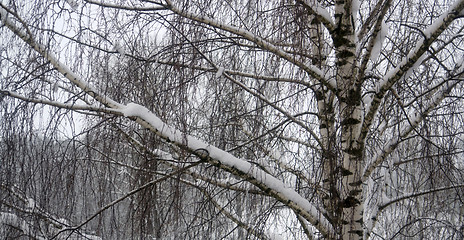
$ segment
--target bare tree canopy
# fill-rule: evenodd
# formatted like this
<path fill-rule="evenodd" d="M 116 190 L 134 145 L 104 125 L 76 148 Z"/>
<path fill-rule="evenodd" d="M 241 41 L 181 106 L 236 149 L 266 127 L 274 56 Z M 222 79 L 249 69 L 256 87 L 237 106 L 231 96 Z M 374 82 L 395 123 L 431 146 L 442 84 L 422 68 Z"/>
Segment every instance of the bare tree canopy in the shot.
<path fill-rule="evenodd" d="M 1 0 L 0 9 L 0 236 L 22 239 L 464 239 L 464 0 L 298 0 L 294 1 L 182 0 L 69 0 L 63 1 Z"/>

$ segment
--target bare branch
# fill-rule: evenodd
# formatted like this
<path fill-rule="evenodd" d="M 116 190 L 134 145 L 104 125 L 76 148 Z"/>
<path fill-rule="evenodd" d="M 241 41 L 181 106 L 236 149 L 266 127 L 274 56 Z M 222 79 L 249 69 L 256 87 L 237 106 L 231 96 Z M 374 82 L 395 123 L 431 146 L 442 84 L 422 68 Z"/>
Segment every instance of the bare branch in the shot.
<path fill-rule="evenodd" d="M 464 187 L 464 184 L 458 184 L 460 185 L 448 186 L 439 188 L 431 189 L 423 191 L 406 194 L 395 198 L 386 202 L 382 202 L 379 206 L 379 210 L 381 211 L 391 205 L 400 201 L 406 200 L 412 198 L 418 197 L 420 196 L 448 190 L 460 188 Z"/>
<path fill-rule="evenodd" d="M 88 0 L 84 0 L 85 2 L 93 4 L 99 6 L 107 8 L 111 8 L 124 10 L 133 11 L 151 12 L 155 11 L 166 10 L 166 7 L 160 4 L 159 3 L 157 7 L 139 7 L 127 6 L 116 4 L 105 3 L 98 1 Z"/>
<path fill-rule="evenodd" d="M 0 98 L 4 96 L 7 96 L 22 100 L 26 102 L 42 104 L 51 106 L 59 108 L 72 110 L 77 111 L 82 111 L 80 110 L 95 112 L 105 113 L 117 115 L 122 115 L 120 111 L 111 108 L 97 107 L 92 106 L 88 105 L 70 104 L 63 103 L 55 101 L 52 101 L 44 99 L 26 97 L 12 91 L 4 90 L 0 89 Z"/>
<path fill-rule="evenodd" d="M 458 80 L 449 80 L 446 86 L 442 87 L 442 89 L 435 95 L 430 103 L 426 106 L 421 114 L 415 113 L 407 118 L 410 119 L 410 124 L 404 127 L 396 138 L 396 139 L 392 138 L 385 146 L 382 150 L 378 152 L 376 156 L 374 156 L 372 161 L 365 166 L 363 173 L 363 181 L 366 181 L 375 168 L 381 164 L 391 152 L 396 149 L 401 140 L 409 135 L 423 120 L 432 110 L 436 108 L 449 93 L 460 81 Z"/>
<path fill-rule="evenodd" d="M 288 54 L 264 39 L 244 29 L 218 22 L 216 20 L 201 16 L 196 15 L 182 10 L 173 5 L 171 1 L 167 0 L 168 6 L 169 9 L 179 15 L 184 17 L 219 29 L 241 36 L 250 41 L 253 42 L 263 49 L 267 50 L 284 59 L 294 64 L 302 69 L 306 72 L 311 76 L 323 84 L 329 89 L 335 92 L 336 86 L 335 82 L 325 79 L 323 72 L 315 66 L 305 64 L 296 60 L 293 56 Z"/>

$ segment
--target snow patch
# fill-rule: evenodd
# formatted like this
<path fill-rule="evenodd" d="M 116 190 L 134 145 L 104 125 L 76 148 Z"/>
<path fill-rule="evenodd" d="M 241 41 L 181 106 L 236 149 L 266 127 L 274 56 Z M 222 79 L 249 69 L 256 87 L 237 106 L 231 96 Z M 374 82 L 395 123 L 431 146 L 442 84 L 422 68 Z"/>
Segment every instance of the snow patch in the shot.
<path fill-rule="evenodd" d="M 377 36 L 375 41 L 374 46 L 371 52 L 371 56 L 370 59 L 371 61 L 375 61 L 379 56 L 381 51 L 384 40 L 385 40 L 388 33 L 389 25 L 384 22 L 386 21 L 383 21 L 381 27 L 380 33 Z"/>
<path fill-rule="evenodd" d="M 153 153 L 166 160 L 174 160 L 173 155 L 169 153 L 161 150 L 160 149 L 156 149 L 152 151 L 154 152 Z"/>
<path fill-rule="evenodd" d="M 318 15 L 319 15 L 329 22 L 333 25 L 334 25 L 334 23 L 330 14 L 325 8 L 319 5 L 318 1 L 310 1 L 306 0 L 304 1 L 306 5 L 311 7 L 314 12 Z"/>
<path fill-rule="evenodd" d="M 182 143 L 185 139 L 182 133 L 176 129 L 171 127 L 166 124 L 148 109 L 145 107 L 135 103 L 128 103 L 125 107 L 121 109 L 121 111 L 125 117 L 139 117 L 147 122 L 152 126 L 164 136 L 170 139 L 170 141 Z M 198 148 L 193 148 L 196 149 Z"/>
<path fill-rule="evenodd" d="M 360 1 L 358 0 L 353 0 L 352 3 L 351 9 L 353 18 L 353 20 L 356 24 L 357 18 L 357 14 L 359 10 L 360 6 Z"/>
<path fill-rule="evenodd" d="M 367 94 L 367 96 L 366 94 L 364 98 L 363 96 L 363 100 L 362 100 L 364 104 L 364 109 L 369 109 L 371 105 L 373 98 L 371 94 Z"/>
<path fill-rule="evenodd" d="M 150 113 L 150 111 L 146 108 L 138 104 L 134 103 L 128 103 L 125 108 L 122 109 L 122 113 L 123 113 L 125 117 L 129 117 L 138 116 L 140 117 L 147 114 L 148 113 Z"/>
<path fill-rule="evenodd" d="M 215 76 L 216 78 L 220 78 L 223 74 L 225 69 L 223 68 L 225 67 L 219 67 L 217 71 Z"/>

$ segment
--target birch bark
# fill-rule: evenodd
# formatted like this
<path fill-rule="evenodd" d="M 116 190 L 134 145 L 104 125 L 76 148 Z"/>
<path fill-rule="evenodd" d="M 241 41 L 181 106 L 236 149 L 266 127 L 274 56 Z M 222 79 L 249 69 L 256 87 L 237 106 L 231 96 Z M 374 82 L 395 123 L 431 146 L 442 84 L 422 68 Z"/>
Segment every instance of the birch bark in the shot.
<path fill-rule="evenodd" d="M 362 119 L 361 85 L 356 81 L 355 77 L 358 71 L 355 57 L 356 51 L 354 18 L 352 10 L 352 1 L 348 0 L 346 1 L 337 1 L 335 7 L 335 21 L 337 25 L 333 35 L 333 41 L 336 52 L 336 60 L 337 70 L 336 75 L 339 100 L 339 111 L 341 130 L 341 149 L 342 147 L 341 165 L 338 169 L 338 175 L 341 179 L 339 190 L 340 200 L 337 206 L 337 210 L 340 214 L 335 220 L 336 228 L 340 235 L 338 238 L 345 239 L 362 239 L 363 234 L 362 225 L 363 206 L 362 204 L 362 191 L 360 178 L 361 174 L 363 160 L 364 144 L 358 141 Z"/>

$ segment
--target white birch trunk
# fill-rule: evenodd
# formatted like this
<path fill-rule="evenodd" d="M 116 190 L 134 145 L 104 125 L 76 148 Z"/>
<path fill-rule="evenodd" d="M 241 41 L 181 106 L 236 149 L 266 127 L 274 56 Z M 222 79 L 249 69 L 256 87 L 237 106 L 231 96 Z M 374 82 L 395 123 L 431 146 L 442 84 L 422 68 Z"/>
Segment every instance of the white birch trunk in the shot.
<path fill-rule="evenodd" d="M 334 45 L 336 49 L 337 79 L 337 87 L 339 91 L 339 110 L 341 129 L 342 163 L 338 173 L 341 178 L 339 210 L 341 214 L 336 222 L 340 236 L 336 237 L 342 239 L 362 239 L 363 234 L 362 225 L 363 206 L 362 201 L 362 191 L 360 178 L 362 168 L 364 147 L 363 143 L 358 141 L 362 119 L 361 85 L 356 81 L 357 69 L 355 55 L 356 54 L 355 37 L 355 31 L 353 23 L 352 1 L 337 1 L 335 8 L 335 18 L 338 25 L 333 35 Z"/>

